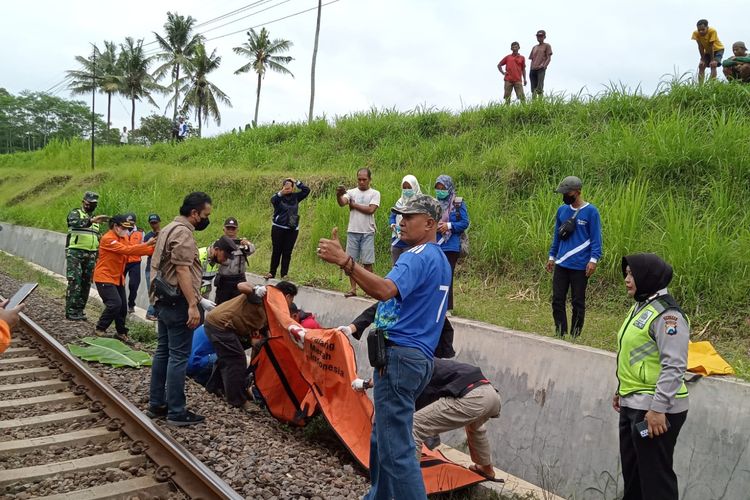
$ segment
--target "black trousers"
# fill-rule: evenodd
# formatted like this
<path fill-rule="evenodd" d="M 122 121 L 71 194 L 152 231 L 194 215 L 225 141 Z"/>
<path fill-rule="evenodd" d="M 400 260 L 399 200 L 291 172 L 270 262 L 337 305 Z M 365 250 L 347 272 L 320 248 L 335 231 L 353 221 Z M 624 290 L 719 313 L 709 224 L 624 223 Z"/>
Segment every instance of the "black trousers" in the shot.
<path fill-rule="evenodd" d="M 284 277 L 288 275 L 292 252 L 298 236 L 298 231 L 293 229 L 285 229 L 273 225 L 271 234 L 272 240 L 272 251 L 270 269 L 269 273 L 275 277 L 279 262 L 281 262 L 281 276 Z"/>
<path fill-rule="evenodd" d="M 554 269 L 552 284 L 553 291 L 552 308 L 556 334 L 562 337 L 568 333 L 568 327 L 566 309 L 566 301 L 569 288 L 572 298 L 572 311 L 570 332 L 573 337 L 579 336 L 584 325 L 585 311 L 585 294 L 588 280 L 584 270 L 574 270 L 556 265 Z"/>
<path fill-rule="evenodd" d="M 215 279 L 216 289 L 215 298 L 215 302 L 217 305 L 237 297 L 241 293 L 237 288 L 238 284 L 246 281 L 246 277 L 243 275 L 218 275 Z"/>
<path fill-rule="evenodd" d="M 654 438 L 642 438 L 635 427 L 637 423 L 643 421 L 646 411 L 621 407 L 619 422 L 620 453 L 625 492 L 622 500 L 678 500 L 678 481 L 673 469 L 673 453 L 678 436 L 687 416 L 687 411 L 675 414 L 666 414 L 670 427 L 666 433 Z"/>
<path fill-rule="evenodd" d="M 455 268 L 458 260 L 459 260 L 459 252 L 445 252 L 445 255 L 450 265 L 451 269 L 451 280 L 450 287 L 448 295 L 448 299 L 447 310 L 452 310 L 454 301 L 453 298 L 453 289 Z"/>
<path fill-rule="evenodd" d="M 531 69 L 529 72 L 530 85 L 530 89 L 532 93 L 532 98 L 536 97 L 543 94 L 544 82 L 546 72 L 546 68 L 541 69 Z"/>
<path fill-rule="evenodd" d="M 134 308 L 138 291 L 141 281 L 141 261 L 126 264 L 125 271 L 128 281 L 128 301 L 127 303 L 129 308 Z"/>
<path fill-rule="evenodd" d="M 247 365 L 246 356 L 238 336 L 235 332 L 217 329 L 208 324 L 204 324 L 205 331 L 217 354 L 217 360 L 213 371 L 206 384 L 206 390 L 211 393 L 224 395 L 230 405 L 237 407 L 242 406 L 247 399 L 246 388 L 246 377 Z"/>
<path fill-rule="evenodd" d="M 96 282 L 96 287 L 105 307 L 96 325 L 96 330 L 105 331 L 114 322 L 117 333 L 121 335 L 127 335 L 128 330 L 125 325 L 127 313 L 127 305 L 125 293 L 125 287 L 121 285 L 120 286 L 108 283 L 100 283 Z"/>

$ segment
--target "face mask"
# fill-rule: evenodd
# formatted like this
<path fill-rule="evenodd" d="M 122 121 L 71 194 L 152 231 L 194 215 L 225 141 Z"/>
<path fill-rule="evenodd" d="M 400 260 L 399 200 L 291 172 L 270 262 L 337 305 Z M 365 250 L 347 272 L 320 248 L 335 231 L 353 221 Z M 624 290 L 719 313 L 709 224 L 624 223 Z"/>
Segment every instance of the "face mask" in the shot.
<path fill-rule="evenodd" d="M 564 196 L 563 194 L 563 203 L 567 205 L 569 205 L 573 204 L 576 200 L 576 196 L 574 195 L 569 195 L 565 194 Z"/>
<path fill-rule="evenodd" d="M 204 218 L 201 218 L 198 223 L 194 226 L 196 231 L 202 231 L 206 229 L 210 223 L 210 221 L 208 217 Z"/>
<path fill-rule="evenodd" d="M 128 236 L 128 230 L 124 228 L 121 228 L 115 227 L 115 231 L 119 238 L 120 237 L 124 237 Z"/>
<path fill-rule="evenodd" d="M 414 194 L 415 194 L 413 189 L 402 189 L 402 196 L 405 198 L 410 198 L 414 196 Z"/>
<path fill-rule="evenodd" d="M 438 200 L 443 200 L 447 198 L 448 198 L 449 194 L 450 194 L 448 190 L 435 190 L 436 196 Z"/>
<path fill-rule="evenodd" d="M 97 205 L 95 204 L 84 204 L 84 206 L 83 208 L 85 212 L 90 214 L 94 212 L 96 208 Z"/>

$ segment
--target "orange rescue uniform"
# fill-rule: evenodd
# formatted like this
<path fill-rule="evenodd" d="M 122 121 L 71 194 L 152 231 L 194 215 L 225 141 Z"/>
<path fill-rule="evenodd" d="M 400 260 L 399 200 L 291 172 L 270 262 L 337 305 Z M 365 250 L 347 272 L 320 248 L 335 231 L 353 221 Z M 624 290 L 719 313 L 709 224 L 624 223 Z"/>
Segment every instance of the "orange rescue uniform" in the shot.
<path fill-rule="evenodd" d="M 10 328 L 7 322 L 0 320 L 0 353 L 4 353 L 10 344 L 11 339 Z"/>
<path fill-rule="evenodd" d="M 114 230 L 110 230 L 101 237 L 99 248 L 99 255 L 96 264 L 93 277 L 94 282 L 99 283 L 110 283 L 119 286 L 124 286 L 124 270 L 130 256 L 135 256 L 152 255 L 154 250 L 153 246 L 142 243 L 131 245 L 128 241 L 128 237 L 119 237 Z"/>
<path fill-rule="evenodd" d="M 136 229 L 133 233 L 126 238 L 129 245 L 138 245 L 143 243 L 144 233 L 142 229 Z M 136 255 L 129 255 L 126 263 L 131 263 L 140 262 L 142 254 Z"/>

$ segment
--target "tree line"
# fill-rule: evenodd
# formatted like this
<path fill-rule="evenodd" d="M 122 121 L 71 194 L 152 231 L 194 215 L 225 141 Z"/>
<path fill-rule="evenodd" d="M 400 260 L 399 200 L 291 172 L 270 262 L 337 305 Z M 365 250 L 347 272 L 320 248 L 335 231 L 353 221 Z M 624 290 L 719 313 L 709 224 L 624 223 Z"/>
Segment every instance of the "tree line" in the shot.
<path fill-rule="evenodd" d="M 178 115 L 194 115 L 197 120 L 197 136 L 201 136 L 203 125 L 211 121 L 221 125 L 220 105 L 232 107 L 230 97 L 211 81 L 211 75 L 220 67 L 222 60 L 215 49 L 210 51 L 206 48 L 204 36 L 195 32 L 196 18 L 168 12 L 163 34 L 153 32 L 159 51 L 149 56 L 144 48 L 144 41 L 128 37 L 119 45 L 111 41 L 104 41 L 102 50 L 94 44 L 91 56 L 76 56 L 79 68 L 66 72 L 70 78 L 69 90 L 75 94 L 89 94 L 96 91 L 107 95 L 107 124 L 111 124 L 111 99 L 117 93 L 131 101 L 131 130 L 135 130 L 135 115 L 136 103 L 145 101 L 158 108 L 154 98 L 155 94 L 170 95 L 166 108 L 172 108 L 172 121 L 176 122 Z M 234 74 L 253 73 L 257 74 L 256 105 L 252 122 L 255 127 L 258 121 L 260 95 L 263 77 L 269 70 L 294 77 L 286 66 L 294 59 L 284 54 L 294 45 L 291 41 L 283 39 L 271 39 L 268 29 L 262 27 L 259 33 L 252 29 L 247 32 L 247 40 L 241 45 L 233 48 L 234 52 L 247 58 L 248 62 L 236 70 Z"/>
<path fill-rule="evenodd" d="M 52 141 L 66 141 L 76 138 L 86 138 L 90 136 L 91 124 L 91 111 L 84 102 L 68 100 L 41 92 L 24 91 L 17 95 L 13 95 L 4 88 L 0 88 L 0 153 L 10 153 L 35 150 L 44 147 Z M 97 139 L 107 143 L 106 124 L 98 115 L 95 121 Z"/>

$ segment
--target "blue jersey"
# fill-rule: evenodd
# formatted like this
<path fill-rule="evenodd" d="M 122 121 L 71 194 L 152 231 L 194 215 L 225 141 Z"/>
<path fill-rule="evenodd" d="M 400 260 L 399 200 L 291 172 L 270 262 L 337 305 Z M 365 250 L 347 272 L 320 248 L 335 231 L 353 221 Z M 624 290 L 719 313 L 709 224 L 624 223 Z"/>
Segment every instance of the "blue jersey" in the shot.
<path fill-rule="evenodd" d="M 398 290 L 398 295 L 394 298 L 378 304 L 375 320 L 376 328 L 387 331 L 387 338 L 398 346 L 418 348 L 428 357 L 432 358 L 441 334 L 447 308 L 447 300 L 451 279 L 451 269 L 446 257 L 438 245 L 433 242 L 416 246 L 401 255 L 393 268 L 386 277 L 394 283 Z"/>
<path fill-rule="evenodd" d="M 598 262 L 602 255 L 602 241 L 600 216 L 596 207 L 587 202 L 579 211 L 576 217 L 576 229 L 567 240 L 561 240 L 558 235 L 558 230 L 563 223 L 575 214 L 575 209 L 568 205 L 561 205 L 556 214 L 552 245 L 549 254 L 550 258 L 554 259 L 556 265 L 573 270 L 585 270 L 589 262 Z"/>

